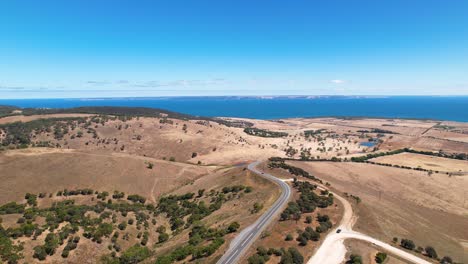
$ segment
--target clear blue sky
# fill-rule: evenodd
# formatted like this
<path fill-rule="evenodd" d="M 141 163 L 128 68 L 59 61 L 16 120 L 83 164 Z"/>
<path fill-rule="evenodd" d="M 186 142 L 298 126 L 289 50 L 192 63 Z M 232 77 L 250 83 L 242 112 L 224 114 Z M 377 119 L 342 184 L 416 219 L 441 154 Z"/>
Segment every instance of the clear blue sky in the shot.
<path fill-rule="evenodd" d="M 2 0 L 0 4 L 0 98 L 149 96 L 168 95 L 267 95 L 290 94 L 318 95 L 322 94 L 401 95 L 413 94 L 468 95 L 468 0 L 371 0 L 367 1 L 351 0 L 302 1 L 250 0 L 217 1 L 195 0 L 142 1 L 96 0 L 57 1 L 41 0 Z"/>

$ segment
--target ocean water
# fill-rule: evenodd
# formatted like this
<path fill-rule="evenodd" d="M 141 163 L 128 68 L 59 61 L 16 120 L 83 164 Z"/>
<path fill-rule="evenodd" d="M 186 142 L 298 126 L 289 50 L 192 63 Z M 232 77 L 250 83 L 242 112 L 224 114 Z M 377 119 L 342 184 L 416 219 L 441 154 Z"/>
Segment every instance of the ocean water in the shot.
<path fill-rule="evenodd" d="M 172 97 L 138 98 L 70 99 L 0 99 L 0 105 L 10 105 L 22 107 L 65 108 L 84 106 L 112 106 L 145 107 L 160 108 L 183 113 L 201 116 L 243 117 L 247 118 L 270 119 L 300 117 L 321 117 L 325 116 L 407 118 L 447 120 L 468 122 L 468 96 L 403 96 L 381 97 L 353 97 L 342 96 L 338 97 Z"/>

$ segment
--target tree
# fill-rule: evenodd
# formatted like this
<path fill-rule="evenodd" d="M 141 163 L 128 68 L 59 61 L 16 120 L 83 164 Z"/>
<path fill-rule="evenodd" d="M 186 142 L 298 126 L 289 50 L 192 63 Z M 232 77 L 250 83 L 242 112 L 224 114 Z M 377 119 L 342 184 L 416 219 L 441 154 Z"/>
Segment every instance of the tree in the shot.
<path fill-rule="evenodd" d="M 311 216 L 307 216 L 306 219 L 306 221 L 305 222 L 309 224 L 312 223 L 312 217 Z"/>
<path fill-rule="evenodd" d="M 413 241 L 408 239 L 401 239 L 400 245 L 404 248 L 411 250 L 414 250 L 415 246 L 416 247 Z"/>
<path fill-rule="evenodd" d="M 124 221 L 122 222 L 118 225 L 118 227 L 121 231 L 122 229 L 122 231 L 126 229 L 127 225 L 128 224 Z"/>
<path fill-rule="evenodd" d="M 233 222 L 228 226 L 227 231 L 229 233 L 233 233 L 237 231 L 240 227 L 240 224 L 237 222 Z"/>
<path fill-rule="evenodd" d="M 291 234 L 287 234 L 285 238 L 285 241 L 289 241 L 293 240 L 293 236 Z"/>
<path fill-rule="evenodd" d="M 198 197 L 202 197 L 205 191 L 205 189 L 202 189 L 198 190 Z"/>
<path fill-rule="evenodd" d="M 362 257 L 360 255 L 352 254 L 351 253 L 349 260 L 345 263 L 348 264 L 362 264 Z"/>
<path fill-rule="evenodd" d="M 302 233 L 302 234 L 298 236 L 297 241 L 298 241 L 300 246 L 306 246 L 308 242 L 308 239 L 304 233 Z"/>
<path fill-rule="evenodd" d="M 147 247 L 143 246 L 138 245 L 140 244 L 135 244 L 135 245 L 129 248 L 124 252 L 122 254 L 120 258 L 120 263 L 127 263 L 129 264 L 138 263 L 144 260 L 150 256 L 151 254 L 150 250 Z"/>
<path fill-rule="evenodd" d="M 288 250 L 283 253 L 280 262 L 280 264 L 303 264 L 304 262 L 304 258 L 296 248 L 291 247 Z"/>
<path fill-rule="evenodd" d="M 440 264 L 452 264 L 453 262 L 454 261 L 450 258 L 451 257 L 445 256 L 441 259 Z"/>
<path fill-rule="evenodd" d="M 168 240 L 169 239 L 169 235 L 166 233 L 160 233 L 159 237 L 158 238 L 158 242 L 161 243 L 162 243 Z"/>
<path fill-rule="evenodd" d="M 266 263 L 266 261 L 263 256 L 257 255 L 259 254 L 256 254 L 252 255 L 252 256 L 248 258 L 248 263 L 251 264 L 262 264 Z"/>
<path fill-rule="evenodd" d="M 292 248 L 292 247 L 288 249 L 288 252 L 291 254 L 293 261 L 294 264 L 303 264 L 304 262 L 304 258 L 299 251 L 295 248 Z"/>
<path fill-rule="evenodd" d="M 386 260 L 387 256 L 387 254 L 382 252 L 378 252 L 375 257 L 375 261 L 378 263 L 382 263 Z"/>
<path fill-rule="evenodd" d="M 425 252 L 427 256 L 431 258 L 436 259 L 438 256 L 434 248 L 430 246 L 428 246 L 425 248 Z"/>
<path fill-rule="evenodd" d="M 44 246 L 36 246 L 35 248 L 34 246 L 34 251 L 33 258 L 37 258 L 39 260 L 45 260 L 47 255 L 46 251 L 45 250 Z"/>

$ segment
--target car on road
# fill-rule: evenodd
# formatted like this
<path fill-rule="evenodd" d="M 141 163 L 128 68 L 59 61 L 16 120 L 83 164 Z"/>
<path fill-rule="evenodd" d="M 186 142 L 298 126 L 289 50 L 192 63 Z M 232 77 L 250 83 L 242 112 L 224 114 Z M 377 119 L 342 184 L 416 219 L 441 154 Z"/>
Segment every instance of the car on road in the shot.
<path fill-rule="evenodd" d="M 339 233 L 343 230 L 339 229 L 335 232 L 338 233 Z"/>

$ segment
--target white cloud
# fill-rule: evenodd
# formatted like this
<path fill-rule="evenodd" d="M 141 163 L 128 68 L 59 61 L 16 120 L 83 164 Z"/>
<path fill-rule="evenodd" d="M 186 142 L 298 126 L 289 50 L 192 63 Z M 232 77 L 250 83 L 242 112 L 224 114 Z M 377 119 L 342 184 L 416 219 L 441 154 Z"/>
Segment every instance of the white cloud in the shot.
<path fill-rule="evenodd" d="M 344 84 L 346 81 L 338 79 L 333 80 L 329 81 L 334 84 Z"/>

